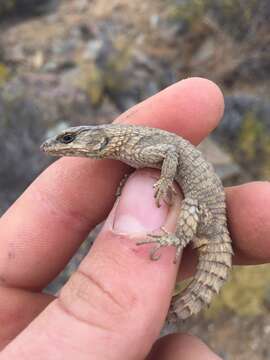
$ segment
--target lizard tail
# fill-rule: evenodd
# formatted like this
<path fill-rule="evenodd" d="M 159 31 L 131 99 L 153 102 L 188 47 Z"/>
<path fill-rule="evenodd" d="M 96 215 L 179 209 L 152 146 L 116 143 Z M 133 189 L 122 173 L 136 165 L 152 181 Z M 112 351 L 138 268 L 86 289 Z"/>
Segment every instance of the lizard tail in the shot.
<path fill-rule="evenodd" d="M 214 295 L 217 294 L 228 276 L 232 261 L 233 250 L 232 249 L 230 236 L 226 231 L 209 240 L 201 239 L 201 246 L 198 244 L 199 258 L 196 274 L 185 290 L 173 299 L 170 312 L 169 319 L 177 318 L 184 319 L 199 312 L 201 308 L 210 303 Z"/>

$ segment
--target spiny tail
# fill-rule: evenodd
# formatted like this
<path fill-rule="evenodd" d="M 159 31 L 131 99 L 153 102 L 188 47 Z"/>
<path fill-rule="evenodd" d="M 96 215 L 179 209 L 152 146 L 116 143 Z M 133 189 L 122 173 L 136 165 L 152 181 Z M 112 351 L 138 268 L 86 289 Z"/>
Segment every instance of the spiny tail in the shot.
<path fill-rule="evenodd" d="M 214 295 L 218 293 L 223 284 L 227 278 L 232 264 L 232 258 L 233 252 L 230 237 L 227 230 L 211 239 L 206 240 L 205 244 L 198 248 L 199 254 L 199 260 L 196 273 L 192 281 L 183 292 L 176 296 L 173 300 L 169 318 L 175 318 L 185 319 L 192 315 L 197 313 L 206 305 L 210 303 Z"/>

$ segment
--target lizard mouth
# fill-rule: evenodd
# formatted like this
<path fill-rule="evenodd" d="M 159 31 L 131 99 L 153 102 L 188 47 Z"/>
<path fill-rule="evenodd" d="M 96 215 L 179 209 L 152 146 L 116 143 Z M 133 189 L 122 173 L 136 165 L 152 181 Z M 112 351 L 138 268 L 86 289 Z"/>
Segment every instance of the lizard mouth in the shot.
<path fill-rule="evenodd" d="M 45 152 L 46 153 L 54 155 L 54 154 L 57 155 L 62 151 L 60 150 L 64 151 L 64 149 L 57 149 L 57 145 L 56 147 L 55 144 L 53 144 L 51 140 L 47 140 L 43 143 L 42 143 L 40 147 L 41 151 Z"/>
<path fill-rule="evenodd" d="M 54 143 L 50 140 L 46 140 L 40 147 L 41 151 L 45 152 L 47 154 L 59 156 L 67 155 L 72 149 L 69 148 L 62 145 L 60 147 L 59 145 Z"/>
<path fill-rule="evenodd" d="M 71 147 L 67 144 L 61 144 L 57 143 L 52 140 L 46 140 L 40 147 L 41 151 L 45 152 L 47 154 L 55 156 L 79 156 L 83 157 L 87 156 L 87 150 L 76 146 Z"/>

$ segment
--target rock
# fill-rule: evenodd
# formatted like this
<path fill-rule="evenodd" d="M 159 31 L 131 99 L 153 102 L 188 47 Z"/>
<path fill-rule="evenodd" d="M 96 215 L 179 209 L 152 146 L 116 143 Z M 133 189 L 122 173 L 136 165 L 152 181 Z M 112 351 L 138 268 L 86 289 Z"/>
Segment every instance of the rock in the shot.
<path fill-rule="evenodd" d="M 214 132 L 215 136 L 222 140 L 222 137 L 235 139 L 235 135 L 236 136 L 240 129 L 245 115 L 250 112 L 254 113 L 262 123 L 270 129 L 270 107 L 267 101 L 258 97 L 250 95 L 245 94 L 241 94 L 237 95 L 225 96 L 225 110 L 224 115 L 220 124 L 218 128 Z"/>
<path fill-rule="evenodd" d="M 4 64 L 0 62 L 0 86 L 6 82 L 10 77 L 11 73 L 9 68 Z"/>
<path fill-rule="evenodd" d="M 242 171 L 238 164 L 235 163 L 230 155 L 220 148 L 216 142 L 209 138 L 206 138 L 198 147 L 202 152 L 207 160 L 212 163 L 218 175 L 219 175 L 223 182 L 228 183 L 233 179 L 241 175 Z"/>
<path fill-rule="evenodd" d="M 95 32 L 94 27 L 86 23 L 82 23 L 72 29 L 71 35 L 75 37 L 84 41 L 88 41 L 89 39 L 93 39 L 95 36 Z"/>
<path fill-rule="evenodd" d="M 158 27 L 160 20 L 160 16 L 157 14 L 152 14 L 149 19 L 150 26 L 152 29 L 156 29 Z"/>
<path fill-rule="evenodd" d="M 32 66 L 37 69 L 40 69 L 44 63 L 44 55 L 42 51 L 37 51 L 34 55 L 32 59 Z"/>
<path fill-rule="evenodd" d="M 0 123 L 1 130 L 0 137 L 0 150 L 1 156 L 0 179 L 1 194 L 0 195 L 0 212 L 2 213 L 30 183 L 39 172 L 51 161 L 47 158 L 39 151 L 39 147 L 44 137 L 46 126 L 43 115 L 36 106 L 34 102 L 29 99 L 23 97 L 13 98 L 13 99 L 0 95 L 0 114 L 1 112 Z"/>
<path fill-rule="evenodd" d="M 270 286 L 268 285 L 265 290 L 264 297 L 264 304 L 266 308 L 266 310 L 267 308 L 269 312 L 270 310 Z M 265 332 L 267 334 L 269 333 L 270 335 L 270 323 L 269 326 L 266 327 Z"/>
<path fill-rule="evenodd" d="M 104 98 L 105 90 L 104 91 L 105 84 L 105 80 L 103 72 L 99 68 L 95 63 L 90 64 L 84 64 L 79 67 L 81 68 L 76 69 L 73 75 L 73 84 L 79 89 L 83 90 L 87 94 L 89 99 L 91 103 L 94 107 L 98 107 L 102 102 Z"/>
<path fill-rule="evenodd" d="M 22 44 L 16 44 L 15 46 L 7 49 L 5 51 L 4 57 L 7 62 L 16 63 L 14 64 L 18 63 L 18 64 L 24 61 L 25 61 L 25 53 L 24 48 Z"/>
<path fill-rule="evenodd" d="M 92 39 L 94 40 L 90 40 L 86 45 L 85 50 L 83 55 L 83 59 L 87 60 L 96 61 L 99 57 L 101 54 L 102 48 L 104 45 L 103 41 L 100 39 Z"/>
<path fill-rule="evenodd" d="M 48 61 L 50 62 L 45 63 L 43 67 L 43 71 L 48 72 L 56 72 L 58 68 L 58 64 L 57 63 L 53 61 Z"/>
<path fill-rule="evenodd" d="M 268 103 L 262 99 L 251 96 L 241 95 L 236 96 L 228 96 L 225 100 L 225 113 L 219 127 L 213 133 L 214 139 L 224 145 L 227 150 L 231 153 L 234 158 L 244 169 L 248 169 L 251 176 L 255 179 L 268 179 L 270 175 L 270 120 L 270 107 Z"/>
<path fill-rule="evenodd" d="M 136 69 L 139 67 L 140 68 L 144 68 L 150 72 L 153 72 L 158 70 L 158 67 L 156 63 L 144 52 L 140 51 L 137 49 L 132 52 L 133 64 Z"/>
<path fill-rule="evenodd" d="M 263 330 L 266 335 L 270 335 L 270 323 L 269 325 L 265 325 L 264 329 Z"/>
<path fill-rule="evenodd" d="M 201 66 L 201 64 L 203 64 L 208 61 L 214 56 L 216 49 L 216 43 L 214 39 L 210 37 L 203 42 L 195 54 L 192 56 L 191 65 L 193 67 Z"/>
<path fill-rule="evenodd" d="M 56 12 L 57 13 L 53 13 L 47 16 L 46 17 L 44 20 L 47 24 L 53 24 L 58 21 L 59 21 L 59 14 Z"/>
<path fill-rule="evenodd" d="M 78 12 L 82 12 L 86 10 L 87 9 L 89 5 L 88 0 L 76 0 L 75 3 L 75 8 Z"/>
<path fill-rule="evenodd" d="M 51 51 L 56 55 L 65 55 L 72 52 L 77 48 L 78 44 L 75 37 L 67 39 L 55 39 L 51 46 Z"/>
<path fill-rule="evenodd" d="M 3 17 L 3 16 L 16 14 L 16 16 L 24 16 L 41 15 L 48 12 L 52 11 L 56 8 L 58 4 L 58 0 L 6 0 L 0 3 L 0 16 Z"/>

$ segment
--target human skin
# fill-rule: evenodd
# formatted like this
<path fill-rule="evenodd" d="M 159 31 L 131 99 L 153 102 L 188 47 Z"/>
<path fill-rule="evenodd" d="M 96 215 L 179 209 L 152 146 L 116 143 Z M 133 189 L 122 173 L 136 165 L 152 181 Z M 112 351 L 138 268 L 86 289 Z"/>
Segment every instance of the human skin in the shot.
<path fill-rule="evenodd" d="M 160 261 L 153 262 L 149 258 L 150 245 L 136 247 L 136 233 L 147 233 L 166 223 L 166 228 L 173 230 L 175 218 L 179 210 L 181 201 L 179 195 L 174 206 L 169 210 L 164 203 L 160 209 L 155 206 L 152 186 L 155 181 L 156 173 L 146 170 L 136 171 L 125 185 L 121 197 L 114 206 L 116 187 L 128 168 L 121 163 L 107 160 L 99 161 L 81 158 L 61 158 L 45 170 L 0 219 L 0 322 L 6 325 L 0 327 L 1 359 L 122 359 L 215 359 L 219 358 L 198 339 L 183 334 L 170 336 L 157 340 L 167 312 L 178 269 L 173 263 L 173 248 L 162 249 Z M 216 127 L 223 113 L 223 96 L 216 85 L 206 79 L 190 78 L 175 84 L 124 113 L 116 121 L 157 127 L 177 133 L 197 144 Z M 270 186 L 268 182 L 256 182 L 226 189 L 229 225 L 236 254 L 234 260 L 236 264 L 252 264 L 268 262 L 270 257 Z M 58 298 L 41 293 L 42 289 L 61 271 L 92 228 L 107 218 L 104 227 L 81 265 L 62 290 Z M 182 259 L 178 277 L 183 278 L 193 273 L 196 260 L 194 254 L 188 248 Z"/>

